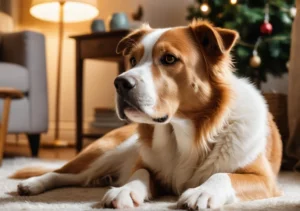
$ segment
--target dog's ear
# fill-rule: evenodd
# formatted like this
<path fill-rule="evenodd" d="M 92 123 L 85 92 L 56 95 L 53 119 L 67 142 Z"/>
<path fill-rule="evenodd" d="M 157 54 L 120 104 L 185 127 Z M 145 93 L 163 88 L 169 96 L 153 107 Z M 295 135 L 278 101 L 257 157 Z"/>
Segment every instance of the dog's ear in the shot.
<path fill-rule="evenodd" d="M 129 54 L 131 50 L 142 37 L 151 29 L 149 25 L 147 24 L 143 24 L 143 26 L 139 29 L 132 32 L 121 40 L 118 44 L 116 49 L 116 53 L 118 54 L 122 53 L 123 55 L 124 56 Z"/>
<path fill-rule="evenodd" d="M 220 56 L 230 51 L 232 47 L 233 47 L 239 36 L 237 32 L 232 30 L 225 29 L 214 27 L 209 23 L 206 21 L 194 21 L 190 26 L 197 41 L 203 48 L 205 52 L 208 56 Z"/>
<path fill-rule="evenodd" d="M 218 33 L 219 33 L 221 37 L 223 42 L 224 48 L 226 51 L 230 51 L 235 44 L 239 37 L 239 35 L 237 31 L 227 29 L 219 28 L 215 28 Z"/>

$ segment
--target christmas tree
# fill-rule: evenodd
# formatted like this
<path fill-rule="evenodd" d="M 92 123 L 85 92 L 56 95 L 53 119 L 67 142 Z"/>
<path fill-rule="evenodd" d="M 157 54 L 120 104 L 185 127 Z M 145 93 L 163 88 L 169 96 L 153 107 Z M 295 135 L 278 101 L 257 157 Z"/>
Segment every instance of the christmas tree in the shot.
<path fill-rule="evenodd" d="M 195 4 L 188 7 L 188 20 L 192 20 L 196 18 L 207 19 L 216 26 L 237 30 L 240 35 L 240 39 L 237 44 L 232 53 L 234 60 L 237 74 L 241 76 L 248 77 L 260 87 L 261 81 L 266 81 L 266 74 L 270 73 L 276 76 L 279 76 L 287 71 L 290 51 L 290 35 L 292 22 L 296 12 L 294 5 L 294 0 L 257 0 L 253 1 L 247 0 L 196 0 Z"/>

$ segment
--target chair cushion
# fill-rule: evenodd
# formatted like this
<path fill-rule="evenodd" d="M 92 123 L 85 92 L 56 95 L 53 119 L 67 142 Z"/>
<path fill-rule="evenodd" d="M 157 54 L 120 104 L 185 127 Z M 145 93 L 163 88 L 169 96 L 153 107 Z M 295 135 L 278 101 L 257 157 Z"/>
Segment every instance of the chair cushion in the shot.
<path fill-rule="evenodd" d="M 24 133 L 24 132 L 28 133 L 32 132 L 30 114 L 30 103 L 28 98 L 26 97 L 25 97 L 21 99 L 13 99 L 10 107 L 10 111 L 8 129 L 8 133 Z M 3 101 L 4 100 L 0 99 L 0 111 L 4 110 L 3 109 Z M 0 121 L 2 118 L 2 112 L 0 112 Z"/>
<path fill-rule="evenodd" d="M 28 70 L 22 66 L 15 64 L 10 63 L 0 62 L 0 76 L 1 74 L 0 81 L 0 87 L 9 87 L 17 89 L 25 93 L 27 93 L 29 90 L 29 79 Z"/>

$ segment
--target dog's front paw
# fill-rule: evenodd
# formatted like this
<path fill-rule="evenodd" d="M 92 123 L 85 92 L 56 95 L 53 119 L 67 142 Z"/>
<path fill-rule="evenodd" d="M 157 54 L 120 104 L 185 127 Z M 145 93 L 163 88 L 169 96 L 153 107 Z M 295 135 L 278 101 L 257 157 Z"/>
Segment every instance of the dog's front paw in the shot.
<path fill-rule="evenodd" d="M 200 188 L 191 188 L 184 192 L 179 199 L 178 204 L 178 208 L 188 209 L 195 210 L 199 210 L 209 208 L 217 208 L 223 205 L 225 202 L 224 198 L 216 194 L 212 193 Z"/>
<path fill-rule="evenodd" d="M 18 194 L 22 196 L 36 195 L 45 191 L 45 189 L 42 183 L 41 183 L 35 178 L 31 178 L 26 180 L 25 180 L 19 183 L 17 187 L 18 191 Z"/>
<path fill-rule="evenodd" d="M 220 173 L 212 176 L 203 184 L 200 186 L 195 188 L 191 188 L 185 191 L 180 197 L 178 201 L 178 207 L 186 209 L 199 210 L 209 208 L 219 208 L 225 204 L 234 202 L 236 199 L 234 191 L 232 187 L 231 188 L 231 183 L 229 177 L 225 174 Z"/>
<path fill-rule="evenodd" d="M 127 208 L 131 208 L 136 207 L 142 204 L 144 200 L 144 198 L 137 192 L 128 187 L 125 186 L 117 188 L 113 188 L 107 191 L 107 192 L 104 196 L 100 204 L 104 207 L 122 209 Z"/>

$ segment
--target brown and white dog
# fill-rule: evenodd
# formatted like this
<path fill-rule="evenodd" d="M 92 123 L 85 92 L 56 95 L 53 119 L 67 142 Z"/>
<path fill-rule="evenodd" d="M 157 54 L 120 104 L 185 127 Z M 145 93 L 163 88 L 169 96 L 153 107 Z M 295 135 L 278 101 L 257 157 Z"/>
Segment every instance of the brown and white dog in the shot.
<path fill-rule="evenodd" d="M 210 23 L 203 21 L 194 21 L 191 25 L 184 27 L 153 29 L 147 26 L 133 32 L 119 42 L 117 51 L 124 54 L 128 71 L 117 77 L 115 83 L 117 94 L 117 112 L 120 118 L 136 123 L 113 131 L 89 146 L 71 161 L 58 170 L 46 172 L 42 169 L 23 169 L 11 177 L 24 178 L 35 176 L 21 182 L 18 186 L 19 195 L 35 195 L 51 189 L 66 186 L 115 186 L 107 192 L 102 200 L 103 206 L 118 208 L 134 207 L 162 193 L 171 193 L 179 195 L 178 207 L 190 209 L 214 208 L 237 201 L 251 200 L 274 197 L 280 194 L 275 181 L 280 167 L 282 146 L 279 134 L 262 96 L 247 80 L 238 78 L 234 75 L 230 51 L 239 36 L 235 31 L 213 27 Z"/>

